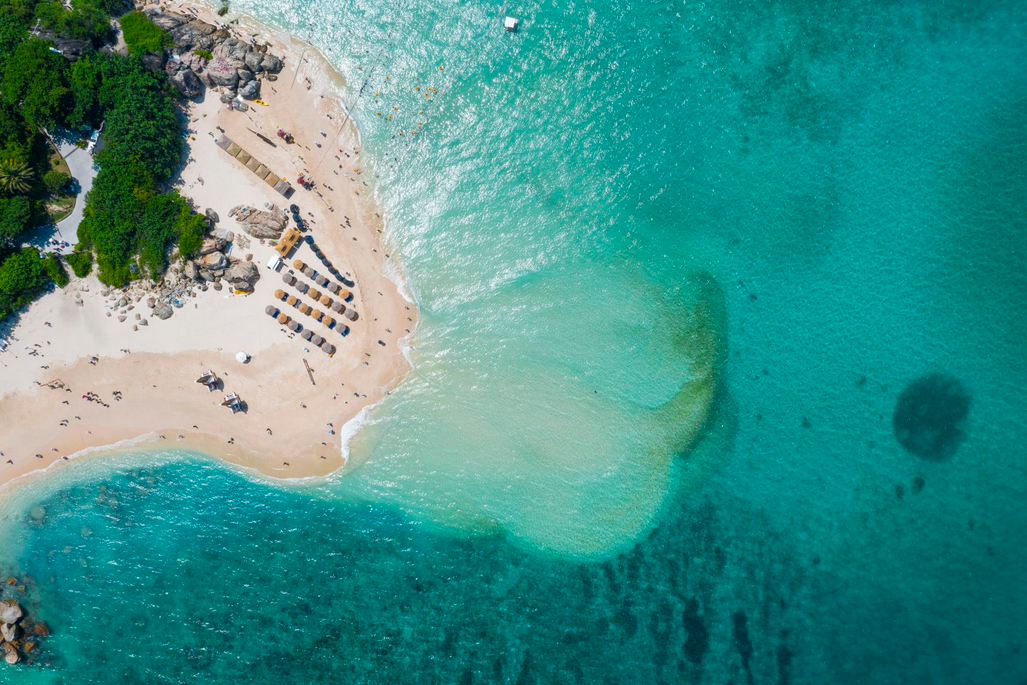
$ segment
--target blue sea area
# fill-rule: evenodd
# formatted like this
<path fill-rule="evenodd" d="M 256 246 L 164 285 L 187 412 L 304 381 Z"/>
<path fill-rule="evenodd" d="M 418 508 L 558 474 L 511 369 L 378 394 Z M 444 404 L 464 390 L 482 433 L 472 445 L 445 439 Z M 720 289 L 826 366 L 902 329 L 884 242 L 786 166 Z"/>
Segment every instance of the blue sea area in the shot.
<path fill-rule="evenodd" d="M 818 685 L 1027 683 L 1027 400 L 1027 2 L 884 1 L 423 3 L 415 0 L 233 0 L 230 8 L 309 40 L 339 69 L 386 223 L 386 241 L 422 314 L 411 342 L 414 371 L 374 412 L 351 446 L 360 468 L 315 483 L 283 485 L 239 473 L 206 456 L 175 451 L 91 457 L 5 495 L 0 502 L 0 574 L 25 580 L 25 592 L 3 585 L 53 631 L 28 664 L 1 669 L 9 683 L 645 683 Z M 927 421 L 931 410 L 961 418 L 957 434 Z M 505 14 L 521 19 L 517 33 L 502 31 Z"/>

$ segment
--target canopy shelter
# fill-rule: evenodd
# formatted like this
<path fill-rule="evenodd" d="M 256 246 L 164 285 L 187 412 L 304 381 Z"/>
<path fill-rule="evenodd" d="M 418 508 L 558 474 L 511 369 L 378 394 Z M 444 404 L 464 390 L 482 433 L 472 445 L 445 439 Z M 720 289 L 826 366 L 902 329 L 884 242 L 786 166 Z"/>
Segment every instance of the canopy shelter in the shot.
<path fill-rule="evenodd" d="M 287 272 L 282 274 L 282 278 L 283 282 L 290 286 L 295 284 L 297 280 L 292 274 Z"/>
<path fill-rule="evenodd" d="M 305 329 L 300 333 L 300 337 L 304 339 L 309 341 L 313 336 L 313 333 L 309 329 Z"/>
<path fill-rule="evenodd" d="M 358 315 L 356 311 L 352 309 L 347 309 L 342 313 L 344 317 L 351 321 L 355 321 L 358 319 Z"/>
<path fill-rule="evenodd" d="M 235 358 L 237 362 L 245 364 L 249 361 L 251 357 L 248 353 L 242 351 L 236 352 Z"/>
<path fill-rule="evenodd" d="M 275 250 L 284 258 L 292 251 L 296 244 L 300 240 L 301 234 L 295 227 L 289 227 L 275 245 Z"/>
<path fill-rule="evenodd" d="M 330 356 L 334 355 L 336 351 L 335 346 L 330 343 L 326 341 L 326 342 L 322 343 L 321 348 L 324 352 Z"/>
<path fill-rule="evenodd" d="M 313 309 L 310 315 L 313 318 L 317 321 L 319 321 L 323 315 L 324 314 L 320 310 L 315 308 L 316 309 Z"/>
<path fill-rule="evenodd" d="M 274 293 L 274 297 L 279 300 L 281 300 L 285 298 L 285 292 L 281 289 L 276 289 Z"/>
<path fill-rule="evenodd" d="M 289 196 L 292 192 L 292 187 L 244 149 L 225 135 L 221 135 L 215 140 L 215 144 L 229 155 L 245 166 L 259 178 L 285 197 Z"/>
<path fill-rule="evenodd" d="M 298 322 L 291 320 L 287 323 L 287 327 L 294 332 L 298 332 L 302 330 L 302 326 Z"/>
<path fill-rule="evenodd" d="M 232 410 L 233 414 L 242 410 L 242 402 L 237 393 L 234 393 L 224 396 L 220 406 L 228 407 Z"/>
<path fill-rule="evenodd" d="M 336 294 L 340 291 L 340 286 L 333 282 L 328 282 L 326 287 L 332 294 Z"/>
<path fill-rule="evenodd" d="M 306 293 L 311 299 L 316 300 L 320 300 L 321 292 L 314 288 L 310 288 Z"/>
<path fill-rule="evenodd" d="M 297 308 L 303 313 L 309 315 L 312 310 L 310 306 L 305 303 L 300 303 Z"/>
<path fill-rule="evenodd" d="M 321 322 L 325 327 L 330 329 L 334 326 L 336 322 L 332 317 L 326 315 L 322 317 Z"/>
<path fill-rule="evenodd" d="M 286 324 L 290 321 L 290 317 L 283 313 L 280 313 L 277 318 L 278 323 L 282 324 Z"/>
<path fill-rule="evenodd" d="M 316 273 L 313 269 L 308 266 L 304 266 L 300 271 L 307 277 L 313 279 Z"/>
<path fill-rule="evenodd" d="M 293 306 L 295 307 L 298 301 L 296 297 L 290 294 L 291 295 L 288 295 L 285 301 L 286 301 L 288 305 Z"/>
<path fill-rule="evenodd" d="M 348 335 L 350 329 L 347 325 L 343 324 L 339 324 L 333 329 L 341 335 L 344 336 Z"/>
<path fill-rule="evenodd" d="M 273 317 L 278 317 L 279 311 L 275 306 L 271 305 L 267 305 L 265 308 L 265 313 Z"/>
<path fill-rule="evenodd" d="M 319 274 L 315 278 L 315 282 L 318 286 L 325 287 L 329 283 L 328 279 L 323 276 Z"/>
<path fill-rule="evenodd" d="M 300 292 L 301 293 L 305 293 L 309 290 L 309 286 L 305 283 L 301 282 L 297 282 L 296 286 L 295 286 Z"/>
<path fill-rule="evenodd" d="M 211 370 L 207 370 L 194 382 L 202 384 L 210 391 L 214 390 L 217 386 L 219 382 L 218 376 Z"/>
<path fill-rule="evenodd" d="M 324 338 L 314 333 L 310 341 L 314 345 L 319 347 L 324 341 Z"/>
<path fill-rule="evenodd" d="M 328 295 L 323 295 L 319 298 L 319 302 L 326 307 L 330 307 L 333 301 Z"/>
<path fill-rule="evenodd" d="M 301 260 L 297 259 L 293 263 L 293 267 L 298 270 L 302 272 L 306 267 L 305 263 Z"/>
<path fill-rule="evenodd" d="M 333 301 L 330 308 L 337 313 L 341 313 L 344 312 L 346 308 L 345 305 L 337 301 Z"/>
<path fill-rule="evenodd" d="M 337 296 L 344 301 L 347 302 L 351 301 L 352 297 L 352 293 L 348 290 L 344 288 L 340 288 Z"/>

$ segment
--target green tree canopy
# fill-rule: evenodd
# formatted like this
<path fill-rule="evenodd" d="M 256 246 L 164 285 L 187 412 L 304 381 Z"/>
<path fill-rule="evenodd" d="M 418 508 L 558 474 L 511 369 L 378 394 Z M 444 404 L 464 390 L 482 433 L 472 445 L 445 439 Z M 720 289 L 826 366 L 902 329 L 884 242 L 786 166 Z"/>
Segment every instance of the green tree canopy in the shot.
<path fill-rule="evenodd" d="M 12 246 L 16 244 L 18 236 L 30 227 L 31 217 L 31 206 L 29 201 L 26 197 L 20 196 L 6 199 L 0 199 L 0 249 Z"/>
<path fill-rule="evenodd" d="M 50 50 L 51 43 L 35 38 L 29 38 L 18 45 L 5 65 L 1 89 L 4 100 L 19 107 L 24 119 L 31 125 L 51 128 L 60 121 L 68 103 L 70 93 L 65 80 L 66 60 L 58 54 Z"/>

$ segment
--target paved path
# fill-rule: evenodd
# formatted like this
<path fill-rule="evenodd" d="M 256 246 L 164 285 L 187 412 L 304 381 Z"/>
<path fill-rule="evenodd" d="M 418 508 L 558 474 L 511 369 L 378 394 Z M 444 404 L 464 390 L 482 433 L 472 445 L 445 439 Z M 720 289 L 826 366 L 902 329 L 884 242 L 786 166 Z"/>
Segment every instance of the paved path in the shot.
<path fill-rule="evenodd" d="M 67 163 L 72 177 L 77 181 L 80 187 L 80 191 L 77 195 L 75 205 L 70 215 L 56 225 L 55 237 L 68 242 L 69 246 L 60 251 L 65 254 L 71 253 L 78 241 L 78 228 L 83 216 L 85 196 L 91 189 L 96 172 L 93 167 L 93 157 L 87 150 L 76 147 L 74 142 L 62 142 L 58 148 Z"/>

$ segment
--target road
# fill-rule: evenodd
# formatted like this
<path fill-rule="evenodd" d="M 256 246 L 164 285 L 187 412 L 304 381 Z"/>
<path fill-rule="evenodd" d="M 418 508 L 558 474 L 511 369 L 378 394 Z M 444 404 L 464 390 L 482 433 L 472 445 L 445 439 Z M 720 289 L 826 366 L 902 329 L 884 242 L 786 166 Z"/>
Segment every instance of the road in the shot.
<path fill-rule="evenodd" d="M 85 196 L 91 189 L 96 172 L 93 167 L 93 157 L 87 150 L 76 147 L 74 142 L 60 142 L 59 151 L 67 163 L 72 176 L 78 183 L 81 191 L 77 194 L 75 205 L 70 215 L 56 225 L 55 237 L 68 242 L 69 246 L 60 251 L 65 254 L 71 253 L 78 241 L 78 228 L 83 216 Z"/>

